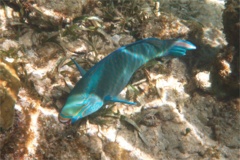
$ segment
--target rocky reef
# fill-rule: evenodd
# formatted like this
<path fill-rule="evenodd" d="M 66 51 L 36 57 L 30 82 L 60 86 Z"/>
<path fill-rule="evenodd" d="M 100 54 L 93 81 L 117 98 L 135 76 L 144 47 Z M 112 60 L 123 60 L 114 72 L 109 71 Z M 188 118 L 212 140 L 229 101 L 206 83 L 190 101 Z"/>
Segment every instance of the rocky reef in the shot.
<path fill-rule="evenodd" d="M 136 160 L 149 159 L 239 159 L 240 102 L 238 93 L 239 87 L 239 37 L 235 36 L 239 34 L 239 0 L 227 0 L 224 7 L 223 1 L 209 0 L 202 1 L 182 0 L 176 1 L 134 0 L 130 1 L 118 0 L 100 0 L 40 1 L 36 0 L 10 1 L 2 0 L 0 4 L 0 43 L 0 159 L 86 159 L 132 159 Z M 71 89 L 81 77 L 69 57 L 73 57 L 86 71 L 111 52 L 121 46 L 146 37 L 157 37 L 162 39 L 179 38 L 186 39 L 197 45 L 197 50 L 189 52 L 185 57 L 169 60 L 163 59 L 151 62 L 136 72 L 129 84 L 119 95 L 130 100 L 138 102 L 139 106 L 132 106 L 116 103 L 107 105 L 97 112 L 74 125 L 65 125 L 58 122 L 58 114 L 64 104 L 68 94 Z"/>

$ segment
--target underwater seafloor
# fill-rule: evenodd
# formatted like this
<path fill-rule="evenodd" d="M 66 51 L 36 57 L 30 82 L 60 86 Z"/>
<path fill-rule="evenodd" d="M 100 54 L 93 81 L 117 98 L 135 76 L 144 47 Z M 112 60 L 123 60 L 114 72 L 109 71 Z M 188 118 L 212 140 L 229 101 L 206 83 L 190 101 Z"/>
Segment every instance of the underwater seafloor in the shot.
<path fill-rule="evenodd" d="M 239 20 L 240 0 L 218 0 L 108 0 L 54 0 L 50 1 L 36 0 L 11 1 L 3 0 L 0 3 L 0 126 L 0 159 L 7 160 L 32 159 L 55 160 L 86 160 L 90 159 L 119 160 L 131 159 L 135 160 L 184 159 L 224 159 L 235 160 L 240 159 L 240 135 L 239 60 Z M 132 106 L 116 103 L 108 105 L 96 113 L 82 120 L 74 126 L 61 124 L 58 120 L 58 114 L 64 103 L 70 90 L 79 79 L 80 74 L 70 60 L 71 56 L 87 70 L 108 54 L 121 46 L 148 37 L 156 37 L 162 39 L 180 38 L 189 40 L 197 46 L 196 50 L 188 51 L 186 56 L 176 59 L 159 62 L 151 62 L 136 72 L 129 84 L 120 94 L 127 99 L 138 102 L 138 106 Z"/>

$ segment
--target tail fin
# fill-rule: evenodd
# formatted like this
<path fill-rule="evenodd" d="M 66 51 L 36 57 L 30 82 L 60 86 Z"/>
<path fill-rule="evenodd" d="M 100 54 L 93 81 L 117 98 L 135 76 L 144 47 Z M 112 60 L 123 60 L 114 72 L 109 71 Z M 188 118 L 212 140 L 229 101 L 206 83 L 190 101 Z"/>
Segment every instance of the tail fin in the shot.
<path fill-rule="evenodd" d="M 196 49 L 196 46 L 191 43 L 191 42 L 184 40 L 178 39 L 180 40 L 176 40 L 172 45 L 165 53 L 163 56 L 171 56 L 178 57 L 183 56 L 185 55 L 187 50 L 192 50 Z"/>

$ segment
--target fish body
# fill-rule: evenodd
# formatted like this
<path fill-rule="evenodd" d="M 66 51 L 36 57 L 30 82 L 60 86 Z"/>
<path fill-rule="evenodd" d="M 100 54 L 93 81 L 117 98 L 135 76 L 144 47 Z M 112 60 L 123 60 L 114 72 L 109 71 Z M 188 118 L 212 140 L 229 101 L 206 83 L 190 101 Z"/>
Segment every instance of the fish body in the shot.
<path fill-rule="evenodd" d="M 83 75 L 83 76 L 77 83 L 70 93 L 65 104 L 62 109 L 60 113 L 59 118 L 60 122 L 69 122 L 73 123 L 80 119 L 85 117 L 95 112 L 101 108 L 105 103 L 110 102 L 120 102 L 130 104 L 137 104 L 117 97 L 118 95 L 128 83 L 135 71 L 150 60 L 160 57 L 170 56 L 177 57 L 185 55 L 187 50 L 191 50 L 196 48 L 193 44 L 187 41 L 178 39 L 179 40 L 162 40 L 155 38 L 147 38 L 128 45 L 122 47 L 116 50 L 107 56 L 95 65 L 88 71 L 86 73 L 74 60 L 74 62 L 79 70 Z"/>

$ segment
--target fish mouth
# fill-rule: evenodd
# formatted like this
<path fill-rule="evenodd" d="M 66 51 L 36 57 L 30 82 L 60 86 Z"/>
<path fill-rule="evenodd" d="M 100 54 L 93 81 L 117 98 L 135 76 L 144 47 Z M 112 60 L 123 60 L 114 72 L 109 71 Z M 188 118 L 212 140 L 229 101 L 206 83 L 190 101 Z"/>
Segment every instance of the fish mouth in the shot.
<path fill-rule="evenodd" d="M 71 119 L 69 118 L 65 118 L 59 115 L 58 118 L 59 122 L 65 124 L 69 125 L 70 123 L 71 125 Z"/>

